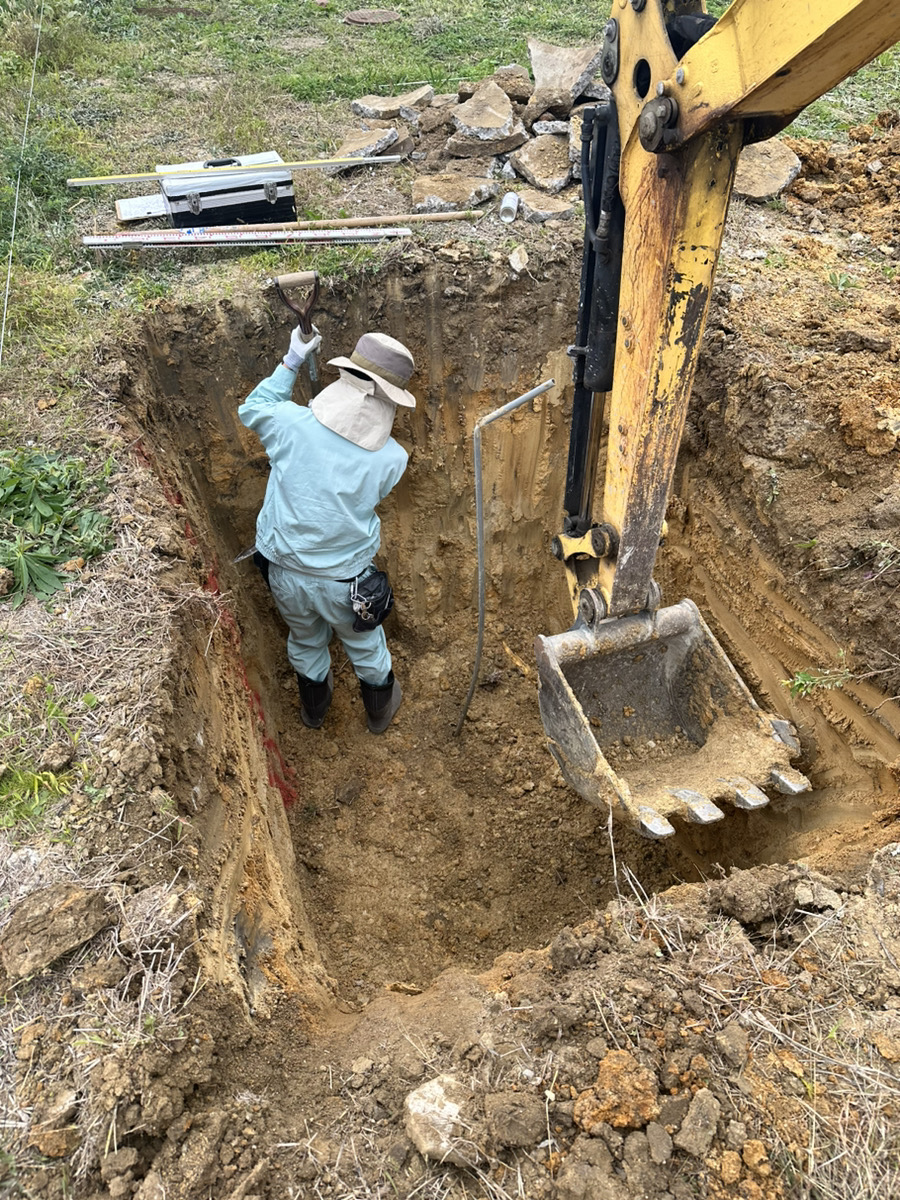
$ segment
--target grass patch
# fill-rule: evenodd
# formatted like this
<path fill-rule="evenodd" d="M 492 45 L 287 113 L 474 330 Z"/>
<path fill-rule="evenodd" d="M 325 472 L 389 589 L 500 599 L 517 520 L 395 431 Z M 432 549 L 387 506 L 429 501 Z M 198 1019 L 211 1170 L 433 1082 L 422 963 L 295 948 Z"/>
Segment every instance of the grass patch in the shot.
<path fill-rule="evenodd" d="M 900 46 L 893 46 L 804 110 L 790 126 L 791 133 L 797 136 L 831 140 L 839 137 L 854 126 L 871 122 L 880 112 L 897 107 L 900 102 Z"/>
<path fill-rule="evenodd" d="M 328 7 L 283 5 L 274 0 L 197 0 L 186 14 L 175 6 L 134 4 L 129 0 L 45 0 L 38 43 L 41 0 L 0 0 L 0 259 L 8 259 L 17 188 L 16 228 L 4 355 L 22 367 L 40 357 L 63 360 L 73 378 L 81 372 L 98 336 L 114 334 L 115 312 L 143 313 L 171 295 L 183 257 L 155 257 L 151 266 L 122 256 L 95 257 L 80 244 L 80 233 L 109 222 L 113 200 L 130 189 L 68 189 L 64 181 L 71 176 L 144 169 L 155 163 L 275 148 L 285 155 L 323 154 L 332 149 L 346 118 L 345 100 L 367 92 L 390 93 L 427 80 L 438 90 L 452 90 L 461 78 L 476 79 L 513 60 L 528 65 L 528 38 L 573 45 L 601 41 L 607 12 L 564 0 L 457 0 L 401 0 L 399 22 L 367 28 L 342 23 L 358 0 L 330 0 Z M 793 126 L 798 135 L 833 136 L 897 102 L 900 91 L 900 52 L 895 47 L 814 105 Z M 359 251 L 320 251 L 323 272 L 342 276 L 363 258 Z M 23 133 L 36 49 L 37 69 L 24 148 Z M 724 0 L 710 0 L 709 11 L 718 16 L 728 7 Z M 319 195 L 308 215 L 325 216 Z M 335 101 L 325 119 L 323 101 Z M 303 208 L 303 178 L 296 187 Z"/>
<path fill-rule="evenodd" d="M 8 830 L 23 824 L 31 830 L 35 829 L 49 806 L 69 792 L 67 773 L 59 775 L 53 772 L 37 770 L 27 766 L 0 763 L 0 829 Z"/>

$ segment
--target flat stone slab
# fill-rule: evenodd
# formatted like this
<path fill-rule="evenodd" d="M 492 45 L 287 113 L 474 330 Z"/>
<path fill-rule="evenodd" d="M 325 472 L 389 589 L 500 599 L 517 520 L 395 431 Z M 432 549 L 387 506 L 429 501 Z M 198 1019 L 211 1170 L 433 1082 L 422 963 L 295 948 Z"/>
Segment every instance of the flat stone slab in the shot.
<path fill-rule="evenodd" d="M 515 119 L 510 98 L 495 82 L 488 80 L 479 86 L 471 98 L 455 108 L 452 113 L 454 125 L 458 133 L 468 137 L 483 140 L 491 140 L 508 136 L 513 128 Z"/>
<path fill-rule="evenodd" d="M 498 195 L 501 189 L 499 181 L 454 173 L 443 173 L 435 175 L 419 176 L 412 183 L 412 202 L 415 211 L 434 212 L 456 211 L 470 209 Z"/>
<path fill-rule="evenodd" d="M 749 200 L 764 201 L 780 194 L 797 178 L 801 167 L 800 160 L 792 150 L 776 137 L 763 142 L 747 145 L 742 150 L 737 169 L 734 186 L 734 195 Z"/>
<path fill-rule="evenodd" d="M 394 97 L 381 97 L 369 95 L 351 102 L 351 110 L 357 115 L 368 118 L 389 119 L 401 115 L 402 109 L 418 110 L 427 107 L 434 98 L 434 89 L 428 84 L 412 91 Z"/>
<path fill-rule="evenodd" d="M 510 64 L 496 68 L 492 77 L 493 81 L 514 101 L 521 103 L 527 102 L 535 88 L 527 70 L 518 64 Z"/>
<path fill-rule="evenodd" d="M 519 174 L 535 187 L 548 192 L 557 192 L 567 185 L 571 177 L 571 164 L 569 160 L 568 138 L 546 134 L 533 139 L 511 155 L 510 160 Z"/>
<path fill-rule="evenodd" d="M 449 154 L 458 157 L 493 156 L 507 154 L 521 146 L 528 140 L 528 135 L 521 121 L 516 121 L 513 125 L 512 130 L 507 136 L 499 137 L 489 140 L 469 137 L 463 134 L 454 134 L 447 140 L 446 149 Z"/>
<path fill-rule="evenodd" d="M 535 91 L 567 91 L 572 103 L 583 94 L 585 88 L 590 84 L 599 68 L 602 55 L 602 45 L 590 44 L 578 47 L 560 47 L 534 39 L 529 39 L 528 43 L 532 72 L 535 82 Z"/>
<path fill-rule="evenodd" d="M 101 893 L 70 883 L 57 883 L 31 893 L 18 903 L 7 924 L 0 941 L 0 991 L 41 970 L 63 955 L 92 938 L 99 930 L 112 923 Z"/>
<path fill-rule="evenodd" d="M 555 121 L 535 121 L 532 128 L 532 132 L 537 136 L 547 134 L 562 136 L 568 136 L 570 131 L 570 126 L 568 120 L 557 120 Z"/>
<path fill-rule="evenodd" d="M 549 220 L 564 220 L 571 219 L 574 214 L 574 203 L 555 195 L 550 195 L 532 188 L 522 188 L 519 192 L 519 210 L 522 217 L 528 223 L 542 223 Z"/>
<path fill-rule="evenodd" d="M 398 141 L 398 133 L 396 128 L 392 127 L 388 129 L 356 130 L 347 133 L 342 143 L 334 153 L 334 158 L 346 158 L 367 157 L 383 154 Z M 334 176 L 351 169 L 350 165 L 323 167 L 323 174 Z"/>

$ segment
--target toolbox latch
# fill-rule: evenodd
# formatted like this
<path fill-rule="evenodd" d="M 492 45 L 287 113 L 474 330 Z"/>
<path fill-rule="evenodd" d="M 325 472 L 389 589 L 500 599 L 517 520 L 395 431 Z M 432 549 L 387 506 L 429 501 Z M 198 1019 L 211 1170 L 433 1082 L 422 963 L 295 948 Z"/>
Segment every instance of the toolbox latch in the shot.
<path fill-rule="evenodd" d="M 202 211 L 202 199 L 199 192 L 188 192 L 186 197 L 187 204 L 190 212 L 196 216 L 200 215 Z"/>
<path fill-rule="evenodd" d="M 266 200 L 271 204 L 277 203 L 278 199 L 278 192 L 277 181 L 269 180 L 264 182 L 264 195 Z"/>

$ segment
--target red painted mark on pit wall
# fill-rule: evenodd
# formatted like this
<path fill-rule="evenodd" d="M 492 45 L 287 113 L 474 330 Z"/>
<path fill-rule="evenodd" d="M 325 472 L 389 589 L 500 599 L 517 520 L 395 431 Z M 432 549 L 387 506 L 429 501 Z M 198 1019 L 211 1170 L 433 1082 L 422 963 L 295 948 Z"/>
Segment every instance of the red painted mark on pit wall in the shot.
<path fill-rule="evenodd" d="M 231 662 L 243 687 L 250 711 L 255 721 L 260 742 L 266 757 L 269 785 L 278 791 L 286 809 L 298 799 L 296 775 L 284 758 L 277 743 L 268 731 L 265 711 L 260 695 L 250 683 L 243 657 L 240 630 L 232 610 L 220 599 L 219 624 L 232 651 Z M 220 596 L 219 571 L 217 559 L 202 547 L 187 517 L 184 523 L 184 534 L 189 543 L 199 551 L 205 560 L 206 576 L 204 589 L 212 595 Z M 182 494 L 168 482 L 140 440 L 134 446 L 135 455 L 154 473 L 168 502 L 174 507 L 183 507 Z"/>

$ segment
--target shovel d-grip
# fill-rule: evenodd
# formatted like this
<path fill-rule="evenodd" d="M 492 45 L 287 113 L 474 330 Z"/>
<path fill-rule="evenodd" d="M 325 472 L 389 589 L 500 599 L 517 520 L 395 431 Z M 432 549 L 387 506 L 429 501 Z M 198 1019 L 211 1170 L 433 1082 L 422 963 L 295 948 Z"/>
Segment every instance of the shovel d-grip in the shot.
<path fill-rule="evenodd" d="M 293 312 L 297 315 L 299 327 L 305 341 L 309 341 L 314 333 L 312 319 L 312 311 L 319 296 L 319 276 L 316 270 L 279 275 L 271 281 L 281 301 Z M 287 294 L 285 288 L 307 287 L 311 289 L 305 302 L 300 304 L 291 299 Z M 310 380 L 315 383 L 319 379 L 314 354 L 310 354 L 307 360 Z"/>
<path fill-rule="evenodd" d="M 536 637 L 540 712 L 551 750 L 568 784 L 593 804 L 605 804 L 649 838 L 664 838 L 676 833 L 670 817 L 707 825 L 725 816 L 717 801 L 750 811 L 768 804 L 764 786 L 795 795 L 809 788 L 808 780 L 790 767 L 790 758 L 800 750 L 788 723 L 767 717 L 760 709 L 692 602 L 687 598 L 676 605 L 649 612 L 577 626 L 562 634 Z"/>

